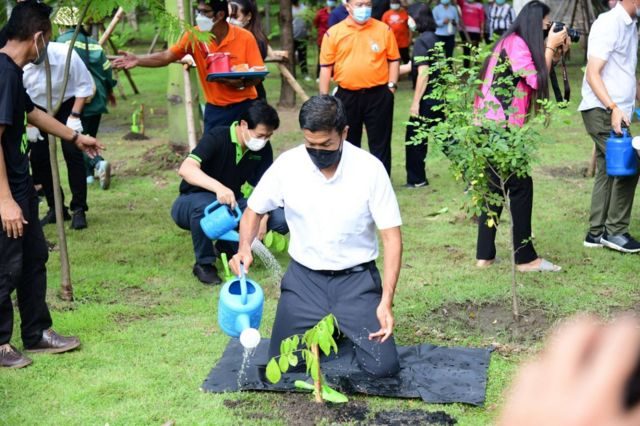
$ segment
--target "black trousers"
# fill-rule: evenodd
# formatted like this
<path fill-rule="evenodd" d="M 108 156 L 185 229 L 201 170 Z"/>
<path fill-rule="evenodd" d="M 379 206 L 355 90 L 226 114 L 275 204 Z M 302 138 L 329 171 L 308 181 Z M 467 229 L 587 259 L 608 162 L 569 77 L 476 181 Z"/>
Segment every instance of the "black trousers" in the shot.
<path fill-rule="evenodd" d="M 84 134 L 89 135 L 93 137 L 97 137 L 98 132 L 101 120 L 102 114 L 97 114 L 95 115 L 87 116 L 83 116 L 81 119 Z M 104 160 L 103 156 L 97 155 L 93 158 L 89 158 L 86 154 L 83 153 L 83 158 L 85 166 L 85 170 L 86 176 L 93 176 L 95 167 L 99 162 Z"/>
<path fill-rule="evenodd" d="M 513 217 L 515 261 L 517 265 L 528 263 L 538 258 L 531 239 L 532 235 L 531 224 L 533 197 L 533 182 L 530 176 L 521 178 L 514 176 L 506 182 Z M 496 226 L 491 227 L 487 226 L 488 213 L 484 213 L 479 217 L 477 247 L 477 260 L 491 260 L 496 258 L 495 238 L 496 234 Z M 495 183 L 499 182 L 498 178 L 492 170 L 488 169 L 484 171 L 490 180 L 490 190 L 495 193 L 501 193 L 500 187 Z M 490 210 L 496 213 L 499 218 L 503 209 L 496 206 L 490 205 Z"/>
<path fill-rule="evenodd" d="M 467 57 L 471 54 L 471 50 L 470 45 L 478 47 L 482 38 L 482 34 L 473 32 L 469 32 L 467 33 L 471 41 L 467 41 L 464 32 L 461 31 L 460 34 L 462 42 L 463 56 Z M 470 68 L 470 60 L 466 58 L 462 61 L 465 68 Z"/>
<path fill-rule="evenodd" d="M 217 199 L 214 193 L 204 191 L 179 195 L 172 206 L 171 215 L 175 223 L 181 228 L 190 231 L 191 233 L 195 257 L 195 262 L 199 264 L 210 264 L 214 263 L 216 259 L 212 241 L 206 235 L 203 231 L 200 225 L 200 221 L 204 216 L 204 211 L 206 207 Z M 276 231 L 281 234 L 288 234 L 288 229 L 284 214 L 283 208 L 279 208 L 269 213 L 269 218 L 267 224 L 267 229 Z M 246 207 L 247 199 L 241 198 L 237 200 L 239 208 L 243 211 Z M 233 251 L 237 251 L 237 246 L 235 246 Z"/>
<path fill-rule="evenodd" d="M 448 36 L 442 36 L 438 35 L 438 40 L 444 43 L 444 49 L 445 57 L 448 58 L 452 57 L 453 55 L 454 50 L 455 46 L 455 34 Z"/>
<path fill-rule="evenodd" d="M 363 123 L 366 128 L 370 152 L 381 161 L 390 176 L 391 170 L 391 140 L 393 120 L 394 96 L 385 84 L 371 88 L 354 91 L 339 88 L 336 95 L 344 104 L 346 109 L 349 127 L 347 140 L 360 148 L 363 130 Z"/>
<path fill-rule="evenodd" d="M 292 259 L 281 283 L 281 294 L 279 299 L 269 347 L 269 357 L 280 355 L 280 341 L 295 334 L 301 334 L 313 326 L 321 319 L 330 313 L 337 317 L 339 332 L 353 343 L 358 363 L 363 370 L 376 377 L 391 376 L 399 371 L 399 359 L 393 335 L 384 343 L 368 340 L 368 334 L 380 330 L 380 324 L 375 312 L 380 302 L 382 291 L 380 275 L 374 264 L 370 269 L 345 275 L 331 276 L 309 269 Z"/>
<path fill-rule="evenodd" d="M 444 114 L 439 110 L 432 110 L 433 106 L 424 100 L 420 102 L 419 117 L 409 117 L 409 123 L 406 127 L 405 142 L 405 165 L 408 184 L 417 184 L 426 183 L 427 179 L 425 169 L 428 150 L 428 143 L 426 138 L 419 138 L 418 133 L 425 131 L 419 126 L 430 126 L 429 121 L 425 122 L 424 119 L 444 119 Z M 414 145 L 414 142 L 419 139 L 419 143 Z"/>
<path fill-rule="evenodd" d="M 409 50 L 409 47 L 404 47 L 406 48 L 399 48 L 399 51 L 401 59 L 401 63 L 404 64 L 411 62 L 411 58 Z"/>
<path fill-rule="evenodd" d="M 83 152 L 74 145 L 68 141 L 62 141 L 61 145 L 68 172 L 68 181 L 72 194 L 72 199 L 70 205 L 71 211 L 81 210 L 88 211 L 87 198 L 87 192 L 86 173 L 83 155 Z M 54 198 L 53 183 L 48 143 L 48 134 L 42 133 L 44 140 L 31 144 L 30 162 L 32 170 L 34 183 L 41 184 L 46 198 L 49 209 L 54 209 Z M 55 118 L 60 122 L 65 124 L 71 112 L 75 98 L 71 98 L 63 103 Z M 63 204 L 64 202 L 64 192 L 63 194 Z"/>
<path fill-rule="evenodd" d="M 5 232 L 0 230 L 0 346 L 10 342 L 13 330 L 13 316 L 14 312 L 11 297 L 12 292 L 16 289 L 21 322 L 21 332 L 22 340 L 25 346 L 33 346 L 41 339 L 43 331 L 51 327 L 52 321 L 46 302 L 46 263 L 48 259 L 48 250 L 38 216 L 38 199 L 35 194 L 28 199 L 18 202 L 24 217 L 28 222 L 24 227 L 24 235 L 17 239 L 9 238 Z"/>
<path fill-rule="evenodd" d="M 308 43 L 307 40 L 294 40 L 294 51 L 296 64 L 299 65 L 301 71 L 304 77 L 308 75 L 307 50 Z"/>

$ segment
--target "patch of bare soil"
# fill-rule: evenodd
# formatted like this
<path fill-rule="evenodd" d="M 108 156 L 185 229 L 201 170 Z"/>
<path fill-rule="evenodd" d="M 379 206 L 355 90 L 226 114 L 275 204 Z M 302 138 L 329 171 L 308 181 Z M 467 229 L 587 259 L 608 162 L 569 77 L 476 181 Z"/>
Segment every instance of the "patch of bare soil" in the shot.
<path fill-rule="evenodd" d="M 550 314 L 541 307 L 533 307 L 521 306 L 520 317 L 518 321 L 514 320 L 509 302 L 495 302 L 478 304 L 470 302 L 463 303 L 450 303 L 436 310 L 432 311 L 430 317 L 432 321 L 438 323 L 445 329 L 450 327 L 467 331 L 471 334 L 478 335 L 488 339 L 500 338 L 509 342 L 524 343 L 541 340 L 553 323 Z"/>
<path fill-rule="evenodd" d="M 573 164 L 575 165 L 563 166 L 549 166 L 541 167 L 541 171 L 545 174 L 552 177 L 559 178 L 581 179 L 587 177 L 587 166 L 582 164 Z"/>
<path fill-rule="evenodd" d="M 150 148 L 143 154 L 142 159 L 134 168 L 123 168 L 118 172 L 124 176 L 143 176 L 156 175 L 158 171 L 173 170 L 177 169 L 184 159 L 188 151 L 188 146 L 179 144 L 174 144 L 164 143 Z"/>
<path fill-rule="evenodd" d="M 149 137 L 143 134 L 131 132 L 127 132 L 122 138 L 123 140 L 132 141 L 148 140 L 150 138 Z"/>
<path fill-rule="evenodd" d="M 274 410 L 270 412 L 258 412 L 250 410 L 251 400 L 227 400 L 223 402 L 226 408 L 243 410 L 243 417 L 254 421 L 279 419 L 292 426 L 304 426 L 324 424 L 349 424 L 361 426 L 370 425 L 453 425 L 457 421 L 443 412 L 429 412 L 421 410 L 406 410 L 381 411 L 374 414 L 370 413 L 368 405 L 365 401 L 352 400 L 345 404 L 333 404 L 329 403 L 321 404 L 315 403 L 309 394 L 299 393 L 284 393 L 278 398 L 273 405 Z"/>

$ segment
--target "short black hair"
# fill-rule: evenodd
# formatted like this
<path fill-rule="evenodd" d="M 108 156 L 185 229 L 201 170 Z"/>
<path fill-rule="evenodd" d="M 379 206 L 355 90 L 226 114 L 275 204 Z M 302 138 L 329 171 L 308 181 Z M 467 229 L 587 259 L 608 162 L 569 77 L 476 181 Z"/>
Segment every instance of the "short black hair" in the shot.
<path fill-rule="evenodd" d="M 346 110 L 341 100 L 333 96 L 327 95 L 318 95 L 313 96 L 302 105 L 299 115 L 299 122 L 301 130 L 308 130 L 312 132 L 336 130 L 338 134 L 341 134 L 347 125 L 347 119 Z"/>
<path fill-rule="evenodd" d="M 198 2 L 199 4 L 203 3 L 211 7 L 214 15 L 220 12 L 224 12 L 224 17 L 225 19 L 229 16 L 228 1 L 226 0 L 199 0 Z"/>
<path fill-rule="evenodd" d="M 279 126 L 280 122 L 278 114 L 276 110 L 266 102 L 262 100 L 259 100 L 252 103 L 250 107 L 240 115 L 239 119 L 248 123 L 248 128 L 253 130 L 260 124 L 262 124 L 269 128 L 276 130 Z"/>
<path fill-rule="evenodd" d="M 24 41 L 31 39 L 36 33 L 41 32 L 47 34 L 51 32 L 52 26 L 50 19 L 52 8 L 45 4 L 35 0 L 29 0 L 18 3 L 13 9 L 10 17 L 2 32 L 7 41 L 11 40 Z"/>
<path fill-rule="evenodd" d="M 417 15 L 415 19 L 416 26 L 416 30 L 420 33 L 429 32 L 435 32 L 437 27 L 436 23 L 431 10 L 428 6 L 424 5 L 419 10 Z"/>

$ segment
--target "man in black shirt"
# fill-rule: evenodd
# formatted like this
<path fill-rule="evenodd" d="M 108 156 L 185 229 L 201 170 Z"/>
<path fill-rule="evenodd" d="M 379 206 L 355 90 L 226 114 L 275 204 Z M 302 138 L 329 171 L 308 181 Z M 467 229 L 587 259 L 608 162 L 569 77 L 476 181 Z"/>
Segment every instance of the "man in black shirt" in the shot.
<path fill-rule="evenodd" d="M 0 367 L 21 368 L 33 362 L 10 344 L 13 328 L 13 308 L 10 294 L 16 289 L 21 319 L 21 335 L 26 351 L 37 352 L 60 353 L 79 347 L 80 343 L 76 337 L 64 337 L 51 330 L 52 321 L 46 302 L 46 265 L 48 251 L 38 216 L 38 200 L 29 171 L 28 153 L 30 149 L 25 130 L 27 122 L 44 131 L 70 141 L 93 157 L 102 146 L 93 138 L 81 135 L 34 107 L 23 85 L 22 69 L 28 62 L 38 63 L 45 59 L 47 44 L 51 36 L 51 24 L 48 18 L 52 8 L 33 0 L 20 3 L 15 7 L 3 32 L 8 42 L 0 50 L 0 135 L 2 148 L 0 152 L 0 218 L 2 222 L 2 231 L 0 235 Z"/>
<path fill-rule="evenodd" d="M 268 139 L 279 126 L 279 119 L 276 111 L 264 101 L 257 101 L 229 127 L 217 127 L 203 136 L 198 145 L 184 161 L 178 171 L 183 180 L 180 185 L 180 194 L 173 205 L 171 215 L 177 226 L 191 231 L 196 262 L 193 268 L 193 273 L 203 284 L 219 284 L 221 281 L 213 264 L 216 258 L 212 241 L 204 233 L 200 225 L 206 207 L 216 200 L 233 208 L 238 205 L 242 211 L 246 206 L 246 200 L 242 194 L 241 187 L 246 182 L 255 186 L 273 161 L 273 151 Z M 289 233 L 282 209 L 280 208 L 273 211 L 262 220 L 259 236 L 261 239 L 269 228 L 283 234 Z"/>

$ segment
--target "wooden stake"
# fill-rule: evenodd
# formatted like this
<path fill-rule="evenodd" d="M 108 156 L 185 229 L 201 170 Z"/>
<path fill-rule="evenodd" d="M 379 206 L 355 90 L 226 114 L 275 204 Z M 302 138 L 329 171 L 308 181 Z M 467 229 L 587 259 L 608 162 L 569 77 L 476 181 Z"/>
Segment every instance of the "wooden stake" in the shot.
<path fill-rule="evenodd" d="M 318 344 L 313 344 L 311 348 L 314 357 L 316 361 L 317 374 L 318 380 L 314 382 L 315 388 L 315 403 L 323 403 L 322 392 L 322 380 L 321 376 L 320 363 L 319 348 Z"/>
<path fill-rule="evenodd" d="M 193 112 L 193 98 L 192 89 L 189 70 L 190 66 L 189 64 L 184 64 L 183 71 L 185 99 L 185 103 L 187 123 L 188 142 L 190 150 L 192 150 L 197 146 L 197 141 L 195 123 Z M 181 21 L 185 21 L 185 16 L 183 0 L 177 0 L 177 6 L 178 16 Z"/>
<path fill-rule="evenodd" d="M 305 101 L 309 99 L 309 97 L 288 69 L 282 63 L 278 63 L 278 67 L 281 74 L 287 82 L 300 97 Z"/>
<path fill-rule="evenodd" d="M 116 12 L 110 23 L 103 34 L 99 41 L 99 45 L 103 46 L 106 41 L 109 40 L 111 35 L 115 29 L 118 23 L 124 16 L 124 9 L 121 7 L 119 7 Z"/>

